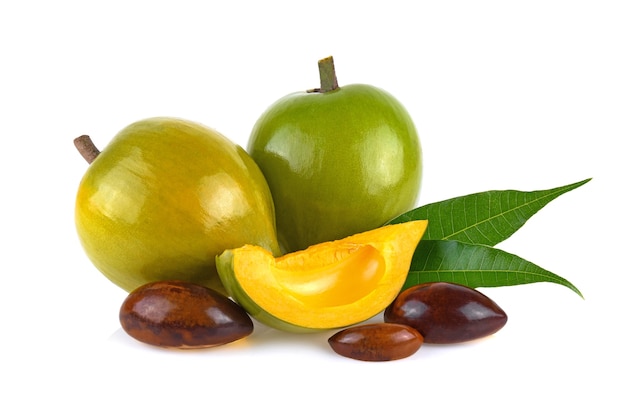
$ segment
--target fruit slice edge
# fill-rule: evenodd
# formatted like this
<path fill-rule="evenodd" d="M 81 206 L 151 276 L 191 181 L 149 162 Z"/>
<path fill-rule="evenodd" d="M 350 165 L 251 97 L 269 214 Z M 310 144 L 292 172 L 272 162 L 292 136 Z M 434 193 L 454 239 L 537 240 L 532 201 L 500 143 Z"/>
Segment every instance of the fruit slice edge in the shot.
<path fill-rule="evenodd" d="M 225 287 L 233 298 L 239 303 L 257 320 L 278 329 L 294 332 L 305 332 L 338 328 L 361 322 L 381 312 L 397 295 L 405 281 L 413 253 L 427 226 L 427 221 L 420 220 L 386 226 L 339 240 L 320 244 L 277 258 L 258 246 L 247 245 L 236 249 L 227 250 L 217 257 L 218 271 Z"/>

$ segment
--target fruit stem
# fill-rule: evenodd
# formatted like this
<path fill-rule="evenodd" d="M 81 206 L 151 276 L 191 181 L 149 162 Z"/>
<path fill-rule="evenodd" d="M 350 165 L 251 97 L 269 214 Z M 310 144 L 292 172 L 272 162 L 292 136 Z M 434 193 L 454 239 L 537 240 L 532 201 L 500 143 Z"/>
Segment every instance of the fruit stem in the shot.
<path fill-rule="evenodd" d="M 90 164 L 91 164 L 100 153 L 100 152 L 92 141 L 88 135 L 82 135 L 74 139 L 74 144 L 77 149 L 83 158 Z"/>
<path fill-rule="evenodd" d="M 333 57 L 330 56 L 325 58 L 318 61 L 318 65 L 320 77 L 320 86 L 319 92 L 323 93 L 339 89 L 335 70 Z"/>

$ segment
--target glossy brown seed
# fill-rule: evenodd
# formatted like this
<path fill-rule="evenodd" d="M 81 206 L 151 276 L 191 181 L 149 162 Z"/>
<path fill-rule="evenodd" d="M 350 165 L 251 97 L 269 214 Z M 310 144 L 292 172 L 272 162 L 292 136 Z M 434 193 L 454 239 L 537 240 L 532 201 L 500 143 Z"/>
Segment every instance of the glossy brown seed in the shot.
<path fill-rule="evenodd" d="M 493 334 L 502 328 L 507 321 L 507 315 L 495 302 L 485 295 L 474 289 L 457 284 L 442 282 L 435 282 L 417 285 L 403 291 L 389 307 L 384 311 L 384 321 L 392 323 L 406 324 L 416 329 L 423 335 L 425 343 L 456 343 L 472 340 Z"/>
<path fill-rule="evenodd" d="M 415 329 L 401 324 L 377 323 L 351 327 L 338 332 L 328 339 L 331 348 L 340 355 L 350 358 L 365 361 L 387 361 L 405 358 L 415 353 L 421 346 L 424 338 Z"/>
<path fill-rule="evenodd" d="M 225 344 L 238 340 L 252 333 L 254 325 L 247 313 L 236 303 L 214 290 L 195 284 L 179 281 L 162 281 L 147 284 L 138 288 L 129 294 L 121 306 L 119 316 L 122 327 L 130 336 L 142 342 L 156 346 L 182 349 L 191 348 L 202 348 Z"/>

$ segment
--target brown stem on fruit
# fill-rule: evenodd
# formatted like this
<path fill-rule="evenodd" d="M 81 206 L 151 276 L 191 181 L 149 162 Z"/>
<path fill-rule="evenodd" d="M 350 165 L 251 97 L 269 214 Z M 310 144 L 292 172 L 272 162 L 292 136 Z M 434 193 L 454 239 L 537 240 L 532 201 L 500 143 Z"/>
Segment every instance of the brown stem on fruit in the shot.
<path fill-rule="evenodd" d="M 100 152 L 94 144 L 91 139 L 88 135 L 82 135 L 74 139 L 74 144 L 77 149 L 84 159 L 90 164 L 91 164 L 100 153 Z"/>
<path fill-rule="evenodd" d="M 333 56 L 328 57 L 318 61 L 318 65 L 320 76 L 320 83 L 321 81 L 319 92 L 323 93 L 331 91 L 338 89 L 338 84 L 335 70 Z"/>

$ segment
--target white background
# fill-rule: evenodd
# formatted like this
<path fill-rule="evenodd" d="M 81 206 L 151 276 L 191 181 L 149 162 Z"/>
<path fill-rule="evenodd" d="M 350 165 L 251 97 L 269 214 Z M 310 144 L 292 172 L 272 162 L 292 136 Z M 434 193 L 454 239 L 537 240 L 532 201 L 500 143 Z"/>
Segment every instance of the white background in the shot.
<path fill-rule="evenodd" d="M 626 13 L 620 1 L 470 1 L 410 2 L 271 1 L 189 2 L 59 2 L 3 2 L 0 8 L 0 164 L 2 267 L 0 353 L 0 417 L 208 417 L 227 414 L 236 417 L 469 417 L 623 417 L 624 362 L 622 341 L 624 332 L 623 153 L 617 150 L 626 138 Z M 72 220 L 76 187 L 87 166 L 72 146 L 72 138 L 88 133 L 101 148 L 125 125 L 145 117 L 161 115 L 185 117 L 209 125 L 243 146 L 259 113 L 281 96 L 318 85 L 317 60 L 333 54 L 340 84 L 369 83 L 386 89 L 406 105 L 418 128 L 424 152 L 424 176 L 420 204 L 491 189 L 544 190 L 593 177 L 591 182 L 549 204 L 500 247 L 567 278 L 583 291 L 584 300 L 566 288 L 549 283 L 483 290 L 509 314 L 508 325 L 491 338 L 455 346 L 424 346 L 410 359 L 385 363 L 364 363 L 337 356 L 326 345 L 329 334 L 294 336 L 259 327 L 250 338 L 228 346 L 193 352 L 159 350 L 134 342 L 118 327 L 118 309 L 126 295 L 91 266 L 79 245 Z"/>

